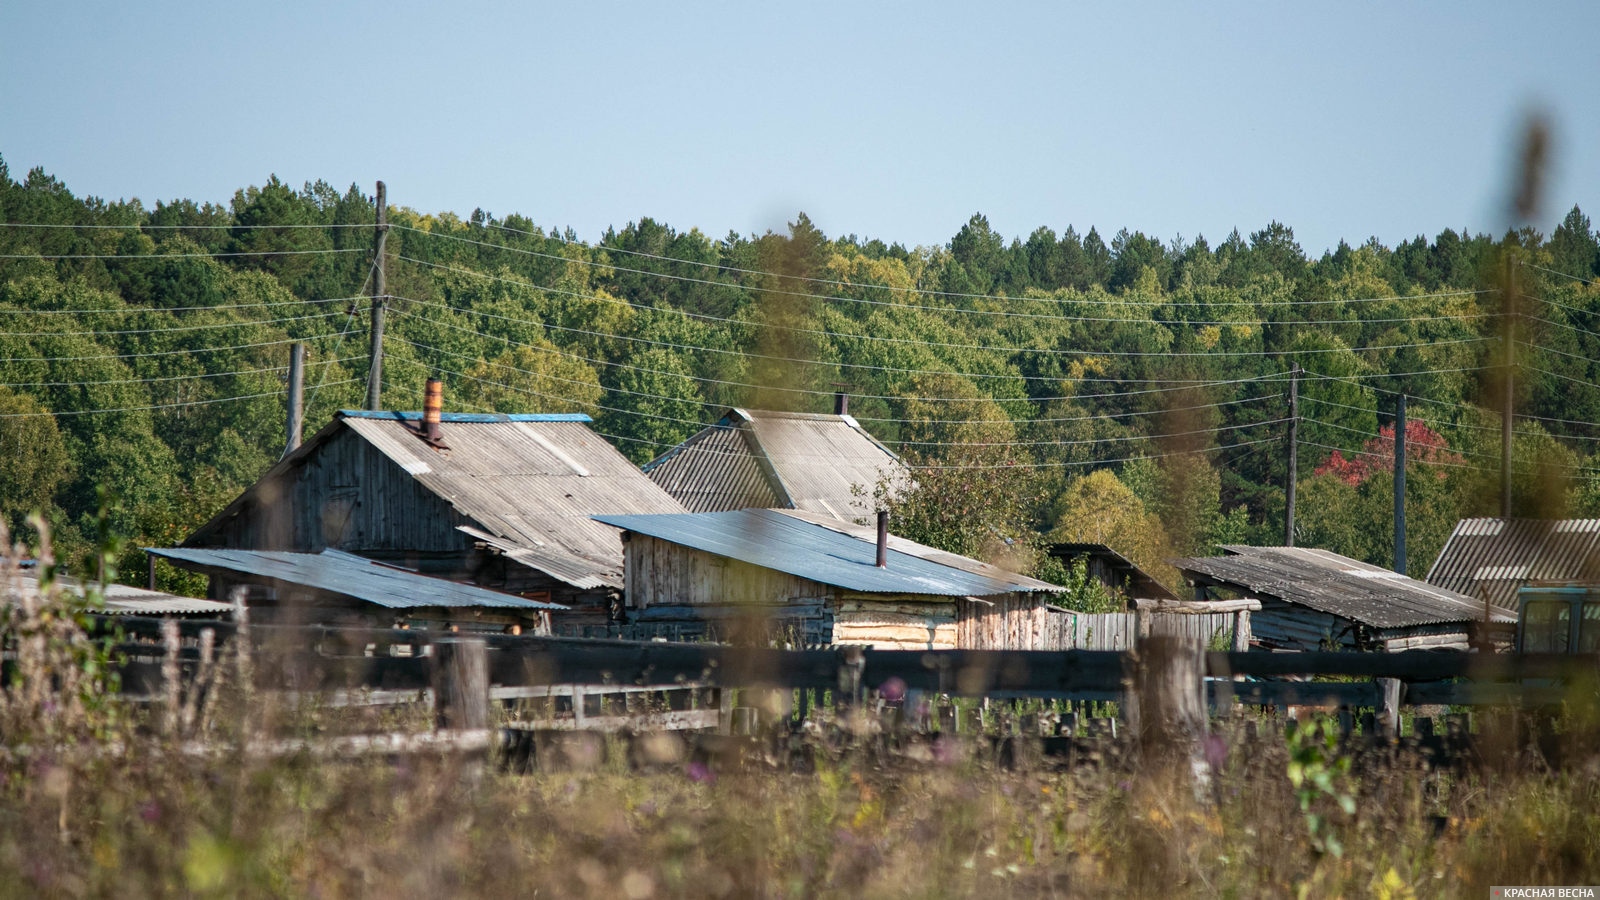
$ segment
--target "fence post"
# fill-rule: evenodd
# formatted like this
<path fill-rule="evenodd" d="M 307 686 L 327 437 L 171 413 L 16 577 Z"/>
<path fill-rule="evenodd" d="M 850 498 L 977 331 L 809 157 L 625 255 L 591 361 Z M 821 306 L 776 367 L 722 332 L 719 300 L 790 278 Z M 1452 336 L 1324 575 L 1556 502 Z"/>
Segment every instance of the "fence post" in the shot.
<path fill-rule="evenodd" d="M 1380 694 L 1380 706 L 1377 725 L 1381 736 L 1387 741 L 1393 741 L 1399 737 L 1400 727 L 1400 705 L 1402 682 L 1394 678 L 1378 678 L 1377 683 Z"/>
<path fill-rule="evenodd" d="M 1129 727 L 1137 737 L 1140 757 L 1149 767 L 1172 767 L 1173 763 L 1184 762 L 1192 774 L 1197 791 L 1210 784 L 1203 742 L 1207 729 L 1204 683 L 1204 645 L 1194 637 L 1154 634 L 1140 639 L 1135 674 L 1134 707 L 1129 716 Z"/>
<path fill-rule="evenodd" d="M 489 729 L 489 693 L 487 651 L 486 643 L 482 639 L 442 638 L 433 642 L 431 677 L 437 728 L 455 731 L 475 731 Z"/>

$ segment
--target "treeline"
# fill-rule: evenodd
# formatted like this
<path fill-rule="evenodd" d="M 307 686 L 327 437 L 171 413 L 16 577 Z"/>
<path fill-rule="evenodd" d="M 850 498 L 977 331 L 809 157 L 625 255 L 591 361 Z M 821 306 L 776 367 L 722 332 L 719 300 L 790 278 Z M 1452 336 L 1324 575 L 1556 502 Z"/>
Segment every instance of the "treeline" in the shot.
<path fill-rule="evenodd" d="M 1516 510 L 1529 515 L 1600 513 L 1594 454 L 1600 419 L 1600 236 L 1576 206 L 1548 238 L 1530 228 L 1496 237 L 1449 230 L 1387 248 L 1375 240 L 1309 258 L 1283 223 L 1211 242 L 1043 228 L 1008 242 L 976 214 L 945 246 L 925 248 L 823 234 L 802 213 L 784 234 L 710 236 L 641 218 L 589 245 L 520 215 L 423 215 L 402 206 L 388 210 L 385 406 L 416 409 L 425 376 L 440 373 L 457 409 L 585 412 L 633 460 L 649 460 L 734 405 L 827 412 L 836 389 L 850 392 L 852 414 L 919 466 L 919 496 L 899 504 L 900 529 L 959 551 L 995 556 L 1057 538 L 1105 541 L 1149 564 L 1225 544 L 1282 541 L 1290 371 L 1300 367 L 1299 541 L 1385 564 L 1389 561 L 1389 479 L 1379 432 L 1400 392 L 1436 447 L 1413 457 L 1412 573 L 1423 572 L 1457 516 L 1497 513 L 1502 281 L 1510 258 L 1521 289 L 1516 326 Z M 34 508 L 50 513 L 70 546 L 88 539 L 102 484 L 119 498 L 114 526 L 137 544 L 169 544 L 212 515 L 281 454 L 288 342 L 308 344 L 309 427 L 364 402 L 375 204 L 362 190 L 277 181 L 238 191 L 228 204 L 82 199 L 40 169 L 15 180 L 0 161 L 0 296 L 0 513 L 13 529 Z"/>

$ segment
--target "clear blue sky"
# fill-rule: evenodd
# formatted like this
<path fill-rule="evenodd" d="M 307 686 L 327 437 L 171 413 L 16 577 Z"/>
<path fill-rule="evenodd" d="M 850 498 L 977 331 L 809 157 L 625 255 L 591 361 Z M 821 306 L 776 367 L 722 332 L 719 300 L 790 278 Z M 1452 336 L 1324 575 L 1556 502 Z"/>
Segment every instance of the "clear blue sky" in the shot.
<path fill-rule="evenodd" d="M 41 165 L 81 195 L 221 201 L 274 173 L 294 185 L 320 177 L 340 188 L 386 180 L 392 202 L 425 211 L 524 213 L 543 226 L 573 226 L 584 240 L 642 215 L 719 236 L 780 228 L 801 209 L 831 236 L 851 233 L 914 245 L 945 243 L 975 210 L 1009 238 L 1041 225 L 1138 229 L 1164 239 L 1254 231 L 1274 218 L 1291 225 L 1309 253 L 1376 235 L 1387 244 L 1450 227 L 1503 229 L 1514 133 L 1529 109 L 1544 109 L 1554 124 L 1554 159 L 1539 225 L 1546 234 L 1575 201 L 1600 220 L 1600 3 L 1074 4 L 330 3 L 15 2 L 0 4 L 0 150 L 15 177 Z"/>

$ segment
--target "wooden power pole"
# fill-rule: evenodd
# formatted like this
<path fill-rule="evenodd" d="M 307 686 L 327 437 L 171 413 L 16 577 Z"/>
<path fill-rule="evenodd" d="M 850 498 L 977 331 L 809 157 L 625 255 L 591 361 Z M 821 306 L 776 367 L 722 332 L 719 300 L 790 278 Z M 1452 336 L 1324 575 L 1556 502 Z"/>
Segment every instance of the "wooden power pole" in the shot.
<path fill-rule="evenodd" d="M 388 228 L 386 209 L 386 186 L 380 180 L 376 186 L 376 228 L 374 250 L 373 292 L 371 300 L 371 336 L 367 408 L 375 411 L 381 409 L 384 315 L 387 288 L 386 279 L 385 247 Z"/>
<path fill-rule="evenodd" d="M 1508 252 L 1505 259 L 1502 319 L 1502 339 L 1504 355 L 1503 400 L 1501 439 L 1501 517 L 1510 518 L 1512 514 L 1512 444 L 1514 407 L 1515 325 L 1518 298 L 1515 257 Z"/>
<path fill-rule="evenodd" d="M 1395 419 L 1393 488 L 1394 494 L 1394 570 L 1403 575 L 1406 571 L 1406 465 L 1407 397 L 1402 393 L 1396 397 Z"/>
<path fill-rule="evenodd" d="M 1299 415 L 1298 408 L 1298 387 L 1301 368 L 1296 362 L 1290 371 L 1287 473 L 1284 547 L 1294 547 L 1297 479 L 1298 436 Z"/>

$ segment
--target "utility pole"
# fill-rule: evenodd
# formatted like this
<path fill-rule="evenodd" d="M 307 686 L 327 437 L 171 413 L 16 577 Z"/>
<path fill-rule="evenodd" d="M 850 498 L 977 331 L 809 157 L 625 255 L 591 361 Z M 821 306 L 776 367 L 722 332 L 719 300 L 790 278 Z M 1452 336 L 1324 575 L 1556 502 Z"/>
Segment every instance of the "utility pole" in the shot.
<path fill-rule="evenodd" d="M 1286 489 L 1285 531 L 1284 546 L 1293 548 L 1294 544 L 1297 477 L 1298 436 L 1299 417 L 1298 406 L 1298 387 L 1301 368 L 1296 362 L 1290 372 L 1288 439 L 1288 471 Z"/>
<path fill-rule="evenodd" d="M 1394 570 L 1403 575 L 1406 571 L 1406 454 L 1407 398 L 1403 393 L 1396 397 L 1395 419 L 1393 487 L 1394 493 Z"/>
<path fill-rule="evenodd" d="M 303 429 L 303 401 L 305 344 L 296 342 L 291 345 L 288 379 L 287 428 L 287 438 L 284 456 L 292 453 L 301 445 Z"/>
<path fill-rule="evenodd" d="M 1504 354 L 1503 399 L 1501 438 L 1501 517 L 1510 518 L 1512 514 L 1512 445 L 1514 406 L 1515 327 L 1518 297 L 1515 257 L 1507 252 L 1504 264 L 1504 285 L 1502 301 L 1502 341 Z"/>
<path fill-rule="evenodd" d="M 375 260 L 374 264 L 373 291 L 371 302 L 371 341 L 367 408 L 374 411 L 381 409 L 384 313 L 387 292 L 386 279 L 385 245 L 388 228 L 386 209 L 386 186 L 380 180 L 376 186 L 376 228 L 374 248 Z"/>

